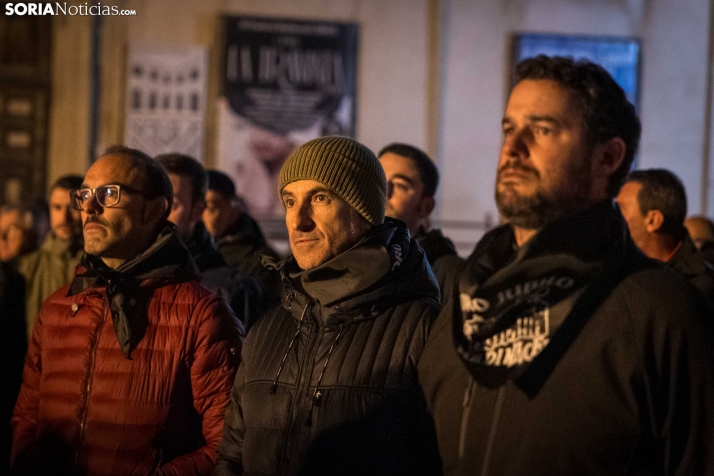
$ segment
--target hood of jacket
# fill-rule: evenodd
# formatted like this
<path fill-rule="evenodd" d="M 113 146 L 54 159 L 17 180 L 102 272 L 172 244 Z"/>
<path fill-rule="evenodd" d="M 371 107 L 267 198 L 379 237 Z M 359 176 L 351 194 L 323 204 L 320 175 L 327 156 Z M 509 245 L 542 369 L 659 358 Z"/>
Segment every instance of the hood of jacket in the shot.
<path fill-rule="evenodd" d="M 201 273 L 210 269 L 219 268 L 227 266 L 226 261 L 216 247 L 211 236 L 206 229 L 203 222 L 198 222 L 195 226 L 192 238 L 186 245 L 198 269 Z"/>
<path fill-rule="evenodd" d="M 154 242 L 147 250 L 115 269 L 108 268 L 98 256 L 84 253 L 76 275 L 69 288 L 68 296 L 74 295 L 94 286 L 105 286 L 119 343 L 126 358 L 130 359 L 131 352 L 143 337 L 147 320 L 145 314 L 147 305 L 145 301 L 149 298 L 151 289 L 171 284 L 179 283 L 198 278 L 198 270 L 188 250 L 181 242 L 177 235 L 175 225 L 167 223 Z"/>
<path fill-rule="evenodd" d="M 325 263 L 309 270 L 301 270 L 292 256 L 276 266 L 280 269 L 283 282 L 282 304 L 296 319 L 300 318 L 307 304 L 312 303 L 317 307 L 317 313 L 326 325 L 331 326 L 373 318 L 389 307 L 418 298 L 431 298 L 439 302 L 439 288 L 424 252 L 416 241 L 410 238 L 405 224 L 385 217 L 385 223 L 372 228 L 357 244 Z"/>

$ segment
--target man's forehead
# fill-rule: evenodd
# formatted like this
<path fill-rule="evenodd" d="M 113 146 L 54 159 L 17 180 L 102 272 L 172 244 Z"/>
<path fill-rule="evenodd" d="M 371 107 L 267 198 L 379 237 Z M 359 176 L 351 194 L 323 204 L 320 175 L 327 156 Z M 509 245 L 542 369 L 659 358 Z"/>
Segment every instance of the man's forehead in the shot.
<path fill-rule="evenodd" d="M 555 81 L 546 79 L 531 80 L 527 79 L 518 83 L 511 92 L 506 110 L 505 119 L 511 119 L 515 116 L 566 116 L 576 113 L 576 99 L 574 94 L 569 90 Z"/>
<path fill-rule="evenodd" d="M 394 175 L 404 175 L 419 179 L 419 172 L 415 161 L 410 158 L 394 153 L 388 152 L 379 157 L 379 160 L 386 174 L 388 179 Z"/>
<path fill-rule="evenodd" d="M 82 185 L 90 187 L 95 187 L 110 183 L 115 183 L 124 184 L 138 189 L 142 189 L 142 178 L 131 159 L 122 155 L 115 154 L 100 157 L 89 169 L 86 174 Z"/>
<path fill-rule="evenodd" d="M 324 184 L 320 182 L 312 180 L 296 180 L 285 185 L 281 193 L 283 195 L 297 195 L 310 194 L 318 192 L 327 192 L 337 196 Z"/>
<path fill-rule="evenodd" d="M 70 202 L 70 196 L 71 190 L 60 187 L 55 187 L 50 194 L 50 202 Z"/>

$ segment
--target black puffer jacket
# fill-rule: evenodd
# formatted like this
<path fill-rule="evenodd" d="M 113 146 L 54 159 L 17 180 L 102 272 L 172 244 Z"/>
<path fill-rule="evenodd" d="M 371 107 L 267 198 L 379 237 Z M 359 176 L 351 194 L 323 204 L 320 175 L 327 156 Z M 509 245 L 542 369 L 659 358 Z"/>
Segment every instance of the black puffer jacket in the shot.
<path fill-rule="evenodd" d="M 330 261 L 312 270 L 301 272 L 291 256 L 282 267 L 284 286 L 283 306 L 272 309 L 251 331 L 244 345 L 244 360 L 237 374 L 214 475 L 248 474 L 255 475 L 391 475 L 434 474 L 440 471 L 433 430 L 429 428 L 424 403 L 417 386 L 416 368 L 431 324 L 439 310 L 437 285 L 422 250 L 414 240 L 408 240 L 407 228 L 389 222 L 375 228 L 359 243 Z"/>

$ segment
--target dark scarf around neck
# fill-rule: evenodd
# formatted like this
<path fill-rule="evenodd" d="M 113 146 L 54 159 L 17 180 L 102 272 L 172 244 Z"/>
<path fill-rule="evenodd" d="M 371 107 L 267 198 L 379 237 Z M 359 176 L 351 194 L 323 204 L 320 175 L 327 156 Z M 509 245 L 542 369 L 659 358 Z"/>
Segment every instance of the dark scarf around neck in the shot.
<path fill-rule="evenodd" d="M 618 211 L 608 199 L 572 217 L 553 223 L 540 231 L 520 249 L 516 249 L 512 227 L 508 225 L 497 228 L 482 239 L 461 275 L 459 285 L 459 301 L 455 303 L 453 332 L 457 352 L 477 383 L 490 388 L 498 387 L 510 380 L 542 380 L 534 386 L 539 388 L 548 366 L 551 371 L 560 355 L 565 352 L 585 321 L 625 275 L 627 258 L 638 254 L 628 234 L 626 226 Z M 525 374 L 541 360 L 537 379 Z M 544 365 L 544 355 L 550 355 L 551 361 Z"/>
<path fill-rule="evenodd" d="M 106 266 L 101 258 L 85 253 L 81 261 L 81 267 L 70 286 L 68 296 L 76 295 L 93 286 L 106 286 L 107 297 L 109 301 L 113 323 L 122 352 L 127 359 L 131 359 L 131 353 L 144 336 L 148 322 L 148 300 L 153 289 L 166 285 L 184 282 L 197 277 L 198 271 L 186 247 L 180 242 L 173 225 L 167 225 L 159 234 L 155 242 L 146 250 L 135 258 L 126 262 L 114 270 Z"/>

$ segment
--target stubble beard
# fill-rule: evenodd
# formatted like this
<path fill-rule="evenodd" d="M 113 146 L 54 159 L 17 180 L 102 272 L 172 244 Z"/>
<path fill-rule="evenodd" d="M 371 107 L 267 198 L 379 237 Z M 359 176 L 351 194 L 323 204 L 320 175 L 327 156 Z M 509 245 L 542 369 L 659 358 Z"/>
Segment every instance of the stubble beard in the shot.
<path fill-rule="evenodd" d="M 569 183 L 556 193 L 550 193 L 542 187 L 538 173 L 534 171 L 532 178 L 536 183 L 536 188 L 534 192 L 528 195 L 519 193 L 515 187 L 509 186 L 500 186 L 497 179 L 495 198 L 499 212 L 508 223 L 515 227 L 532 230 L 540 229 L 549 224 L 559 220 L 573 215 L 589 207 L 589 198 L 591 187 L 587 172 L 587 167 L 584 166 L 570 172 L 568 179 Z"/>

